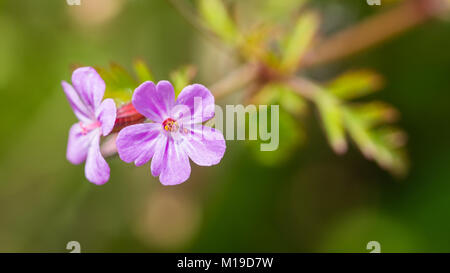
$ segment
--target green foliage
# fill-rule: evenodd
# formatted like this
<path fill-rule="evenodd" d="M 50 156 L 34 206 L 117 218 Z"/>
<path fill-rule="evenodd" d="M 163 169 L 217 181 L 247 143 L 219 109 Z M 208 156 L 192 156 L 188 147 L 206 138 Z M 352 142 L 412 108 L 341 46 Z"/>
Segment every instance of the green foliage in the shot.
<path fill-rule="evenodd" d="M 278 104 L 287 112 L 297 117 L 305 113 L 307 109 L 307 104 L 303 98 L 295 94 L 290 88 L 283 84 L 279 83 L 272 83 L 264 86 L 260 92 L 254 97 L 253 102 L 257 104 L 263 105 Z"/>
<path fill-rule="evenodd" d="M 140 83 L 147 81 L 154 81 L 154 77 L 151 71 L 143 60 L 139 59 L 136 59 L 133 64 L 134 70 L 136 74 L 137 78 Z"/>
<path fill-rule="evenodd" d="M 289 16 L 285 16 L 294 10 L 299 8 L 307 2 L 306 0 L 263 0 L 261 5 L 260 12 L 261 15 L 273 20 L 281 21 L 287 18 Z"/>
<path fill-rule="evenodd" d="M 381 167 L 388 170 L 392 173 L 400 176 L 406 174 L 408 167 L 408 162 L 406 154 L 403 148 L 406 141 L 406 137 L 404 133 L 395 127 L 384 125 L 396 120 L 398 114 L 396 110 L 387 104 L 380 102 L 375 102 L 351 104 L 345 103 L 344 99 L 352 99 L 369 93 L 376 89 L 380 81 L 379 77 L 372 73 L 364 72 L 354 72 L 345 74 L 330 84 L 316 96 L 315 101 L 318 107 L 327 136 L 330 144 L 337 153 L 345 152 L 346 145 L 345 136 L 345 131 L 356 144 L 366 158 L 376 161 Z"/>
<path fill-rule="evenodd" d="M 336 153 L 341 154 L 345 152 L 347 148 L 347 144 L 345 138 L 345 130 L 340 103 L 335 97 L 331 96 L 324 92 L 320 92 L 316 99 L 317 106 L 319 110 L 323 124 L 324 129 L 327 135 L 328 140 L 331 146 Z"/>
<path fill-rule="evenodd" d="M 375 160 L 381 167 L 386 169 L 396 175 L 402 176 L 407 172 L 408 166 L 408 162 L 406 154 L 402 147 L 405 145 L 406 137 L 402 131 L 395 127 L 380 127 L 380 128 L 368 126 L 360 116 L 354 113 L 351 109 L 344 109 L 345 122 L 350 135 L 364 155 L 369 159 Z"/>
<path fill-rule="evenodd" d="M 395 174 L 402 175 L 407 171 L 407 158 L 403 148 L 405 137 L 398 129 L 384 126 L 385 124 L 394 121 L 398 115 L 397 111 L 390 106 L 381 102 L 359 103 L 349 104 L 349 101 L 366 96 L 380 89 L 383 82 L 381 77 L 375 72 L 368 70 L 356 70 L 345 73 L 323 86 L 317 86 L 317 91 L 310 99 L 315 103 L 318 109 L 323 127 L 330 145 L 337 154 L 344 154 L 347 150 L 347 136 L 351 138 L 366 157 L 375 161 L 382 167 Z M 267 22 L 253 26 L 247 31 L 242 31 L 242 36 L 238 37 L 238 31 L 222 0 L 199 0 L 199 10 L 207 26 L 227 43 L 237 47 L 242 57 L 248 61 L 260 63 L 277 78 L 291 77 L 299 68 L 305 55 L 311 47 L 320 28 L 320 16 L 315 12 L 310 10 L 303 12 L 297 17 L 290 31 L 286 32 L 281 25 L 271 24 Z M 256 83 L 263 86 L 259 92 L 252 99 L 252 103 L 268 105 L 279 104 L 284 117 L 280 119 L 280 151 L 259 153 L 257 158 L 271 165 L 284 160 L 296 146 L 295 141 L 291 141 L 293 136 L 299 136 L 298 142 L 303 142 L 304 133 L 293 117 L 300 117 L 307 109 L 304 99 L 282 83 L 274 82 L 269 78 L 268 82 Z M 306 1 L 290 1 L 264 0 L 258 11 L 263 18 L 279 18 L 276 14 L 287 14 L 304 5 Z M 188 82 L 185 69 L 172 74 L 172 81 L 178 86 L 184 86 Z M 180 87 L 176 87 L 178 93 Z"/>
<path fill-rule="evenodd" d="M 170 76 L 171 81 L 174 86 L 176 97 L 181 92 L 183 88 L 190 84 L 195 76 L 197 71 L 195 67 L 190 65 L 188 65 L 176 70 L 171 73 Z"/>
<path fill-rule="evenodd" d="M 130 102 L 135 88 L 136 88 L 142 83 L 146 81 L 155 81 L 153 74 L 148 66 L 143 60 L 138 59 L 133 63 L 134 75 L 133 75 L 120 65 L 112 63 L 108 68 L 96 67 L 96 69 L 106 84 L 106 88 L 104 98 L 113 98 L 118 106 Z M 188 65 L 180 68 L 170 73 L 170 80 L 174 87 L 177 96 L 185 86 L 189 85 L 196 74 L 196 68 L 192 66 Z"/>
<path fill-rule="evenodd" d="M 380 88 L 382 84 L 382 80 L 380 76 L 376 73 L 369 70 L 358 70 L 345 73 L 327 85 L 327 89 L 333 94 L 339 98 L 347 100 L 361 97 L 369 94 L 376 91 Z"/>
<path fill-rule="evenodd" d="M 290 88 L 280 83 L 272 83 L 264 86 L 253 99 L 253 103 L 260 105 L 276 105 L 280 105 L 279 122 L 279 146 L 277 150 L 260 152 L 260 145 L 264 142 L 260 140 L 254 141 L 249 141 L 253 153 L 258 161 L 265 165 L 272 166 L 281 164 L 290 158 L 299 147 L 303 145 L 306 138 L 306 134 L 300 122 L 296 119 L 306 113 L 307 105 L 304 99 L 293 93 Z M 269 128 L 271 125 L 271 120 L 268 118 Z M 268 116 L 270 118 L 270 106 L 269 107 Z"/>
<path fill-rule="evenodd" d="M 207 26 L 217 35 L 224 41 L 229 44 L 234 44 L 237 40 L 237 29 L 234 22 L 230 17 L 226 8 L 222 0 L 199 0 L 199 10 L 202 17 Z"/>
<path fill-rule="evenodd" d="M 138 85 L 137 81 L 122 67 L 118 65 L 113 63 L 107 68 L 96 67 L 97 71 L 105 82 L 106 88 L 104 98 L 113 98 L 118 106 L 130 101 L 134 90 Z"/>
<path fill-rule="evenodd" d="M 104 98 L 113 98 L 118 106 L 130 102 L 135 88 L 137 88 L 142 82 L 147 81 L 154 81 L 153 74 L 144 61 L 138 59 L 133 63 L 133 67 L 135 76 L 128 72 L 126 69 L 119 65 L 114 63 L 110 64 L 110 66 L 106 68 L 100 67 L 95 68 L 105 82 L 106 88 Z"/>
<path fill-rule="evenodd" d="M 311 45 L 319 27 L 320 20 L 318 15 L 314 12 L 306 12 L 298 18 L 293 30 L 291 34 L 287 38 L 283 46 L 283 56 L 281 62 L 281 69 L 285 71 L 295 71 L 300 63 L 302 58 Z"/>

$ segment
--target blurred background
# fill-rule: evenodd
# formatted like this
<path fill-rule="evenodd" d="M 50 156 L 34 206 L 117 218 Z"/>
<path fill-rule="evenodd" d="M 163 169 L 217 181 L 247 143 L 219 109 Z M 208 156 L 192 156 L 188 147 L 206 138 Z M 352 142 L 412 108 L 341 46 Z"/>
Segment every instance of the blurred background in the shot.
<path fill-rule="evenodd" d="M 149 165 L 138 168 L 120 161 L 117 157 L 108 159 L 111 169 L 111 180 L 103 186 L 93 185 L 84 178 L 84 165 L 73 166 L 65 158 L 68 130 L 76 120 L 60 86 L 62 80 L 70 81 L 72 65 L 105 66 L 114 61 L 130 69 L 133 60 L 138 57 L 146 61 L 158 80 L 167 79 L 171 71 L 185 64 L 195 65 L 199 71 L 195 81 L 209 86 L 227 74 L 236 61 L 191 26 L 165 0 L 81 0 L 81 6 L 69 6 L 66 1 L 0 0 L 0 113 L 1 117 L 0 152 L 0 252 L 66 252 L 67 241 L 79 241 L 83 252 L 366 252 L 366 244 L 370 241 L 380 241 L 382 252 L 450 252 L 450 126 L 450 22 L 438 19 L 428 22 L 397 38 L 349 59 L 313 70 L 312 75 L 328 75 L 352 68 L 371 68 L 384 77 L 385 83 L 382 91 L 370 96 L 393 104 L 401 114 L 400 126 L 408 133 L 408 150 L 411 166 L 406 177 L 396 178 L 366 159 L 351 144 L 348 154 L 336 156 L 328 144 L 319 122 L 317 113 L 312 109 L 301 126 L 305 129 L 289 158 L 278 164 L 266 164 L 259 153 L 251 151 L 252 146 L 242 141 L 228 141 L 226 154 L 220 164 L 209 168 L 192 165 L 192 174 L 187 182 L 175 187 L 164 187 L 150 173 Z M 333 32 L 353 24 L 388 7 L 367 6 L 366 1 L 314 0 L 314 4 L 323 16 L 323 32 Z M 264 7 L 263 0 L 245 0 L 246 7 Z M 233 100 L 217 100 L 219 105 Z M 284 19 L 282 6 L 278 18 Z"/>

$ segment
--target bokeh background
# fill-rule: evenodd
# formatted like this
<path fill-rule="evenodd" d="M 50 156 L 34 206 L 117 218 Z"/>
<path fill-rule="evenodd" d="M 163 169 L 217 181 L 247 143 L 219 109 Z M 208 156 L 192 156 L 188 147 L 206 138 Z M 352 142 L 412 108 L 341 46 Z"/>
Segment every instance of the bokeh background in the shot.
<path fill-rule="evenodd" d="M 67 102 L 60 85 L 61 80 L 70 80 L 72 64 L 107 66 L 112 61 L 129 68 L 137 56 L 149 63 L 157 79 L 166 79 L 171 71 L 182 65 L 193 64 L 199 69 L 195 81 L 209 86 L 228 73 L 233 63 L 227 55 L 191 26 L 164 0 L 81 0 L 81 6 L 68 6 L 65 1 L 1 0 L 0 5 L 0 252 L 68 252 L 65 245 L 70 241 L 79 241 L 83 252 L 324 252 L 368 252 L 365 245 L 372 240 L 380 242 L 382 252 L 450 252 L 450 107 L 450 22 L 436 19 L 375 48 L 341 62 L 332 64 L 312 73 L 330 74 L 350 68 L 371 68 L 383 75 L 386 83 L 383 89 L 372 97 L 392 103 L 401 113 L 400 124 L 409 134 L 408 148 L 411 164 L 408 176 L 396 179 L 372 162 L 365 160 L 353 145 L 345 156 L 337 156 L 330 149 L 315 112 L 311 111 L 303 125 L 307 135 L 291 157 L 281 164 L 269 166 L 261 162 L 244 141 L 228 141 L 226 154 L 220 164 L 209 168 L 193 166 L 191 178 L 185 183 L 175 187 L 164 187 L 150 173 L 149 165 L 138 168 L 114 158 L 108 160 L 112 171 L 111 180 L 101 187 L 88 183 L 84 177 L 83 166 L 72 166 L 65 158 L 68 129 L 76 120 Z M 382 11 L 384 7 L 371 7 L 361 0 L 344 1 L 329 0 L 313 2 L 323 14 L 325 30 L 331 32 L 355 23 L 372 14 Z M 256 7 L 264 1 L 245 0 Z"/>

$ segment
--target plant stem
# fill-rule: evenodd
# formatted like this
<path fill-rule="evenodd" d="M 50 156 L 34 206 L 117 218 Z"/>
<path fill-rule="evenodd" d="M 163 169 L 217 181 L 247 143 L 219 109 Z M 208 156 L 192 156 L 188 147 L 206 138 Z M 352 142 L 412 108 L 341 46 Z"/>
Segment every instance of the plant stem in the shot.
<path fill-rule="evenodd" d="M 258 67 L 254 64 L 247 64 L 238 68 L 214 84 L 210 86 L 210 88 L 214 95 L 216 99 L 220 99 L 227 95 L 228 95 L 251 82 L 252 81 L 257 78 L 258 74 Z"/>
<path fill-rule="evenodd" d="M 319 86 L 315 83 L 305 78 L 301 77 L 297 77 L 293 76 L 283 81 L 287 84 L 287 85 L 291 87 L 293 91 L 294 91 L 299 95 L 303 97 L 312 101 L 314 101 L 314 100 L 317 95 L 321 90 Z"/>
<path fill-rule="evenodd" d="M 375 15 L 367 19 L 359 24 L 342 31 L 327 39 L 316 47 L 306 56 L 302 65 L 304 67 L 319 65 L 337 60 L 355 54 L 389 39 L 418 25 L 448 10 L 449 6 L 446 0 L 409 0 L 386 12 Z"/>

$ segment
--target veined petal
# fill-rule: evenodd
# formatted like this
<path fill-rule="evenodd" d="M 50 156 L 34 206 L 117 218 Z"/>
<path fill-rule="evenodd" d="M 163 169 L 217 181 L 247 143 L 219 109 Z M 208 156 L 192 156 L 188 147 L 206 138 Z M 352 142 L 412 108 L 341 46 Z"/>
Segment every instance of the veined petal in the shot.
<path fill-rule="evenodd" d="M 86 106 L 94 112 L 99 106 L 103 98 L 105 90 L 105 84 L 103 80 L 94 68 L 90 67 L 83 67 L 75 70 L 72 75 L 72 83 L 74 88 Z"/>
<path fill-rule="evenodd" d="M 170 82 L 168 81 L 163 80 L 158 82 L 156 88 L 159 95 L 162 96 L 163 101 L 163 105 L 160 105 L 161 109 L 161 110 L 167 117 L 170 115 L 170 111 L 174 105 L 175 103 L 175 93 L 174 88 Z"/>
<path fill-rule="evenodd" d="M 165 162 L 167 159 L 167 151 L 169 139 L 164 133 L 164 138 L 159 138 L 157 143 L 155 147 L 155 152 L 152 159 L 151 166 L 151 171 L 152 175 L 156 177 L 160 175 L 162 170 L 164 167 Z"/>
<path fill-rule="evenodd" d="M 147 81 L 140 85 L 134 92 L 132 100 L 133 105 L 138 111 L 140 113 L 149 119 L 155 122 L 161 122 L 168 118 L 170 113 L 170 110 L 173 106 L 175 102 L 174 90 L 172 86 L 169 82 L 165 81 L 160 81 L 156 87 L 152 81 Z"/>
<path fill-rule="evenodd" d="M 64 81 L 62 81 L 62 86 L 70 105 L 73 110 L 74 113 L 78 119 L 79 120 L 83 122 L 88 122 L 93 117 L 93 113 L 89 110 L 86 107 L 75 90 L 74 89 L 70 84 Z"/>
<path fill-rule="evenodd" d="M 114 126 L 116 118 L 116 114 L 117 112 L 115 103 L 113 99 L 105 99 L 100 105 L 97 109 L 96 114 L 97 120 L 101 122 L 102 132 L 103 136 L 107 136 L 112 130 Z"/>
<path fill-rule="evenodd" d="M 140 166 L 148 162 L 153 157 L 156 148 L 161 138 L 167 138 L 161 132 L 161 124 L 153 123 L 145 123 L 143 124 L 133 125 L 126 127 L 120 131 L 116 143 L 119 156 L 122 160 L 128 163 L 135 162 L 136 166 Z"/>
<path fill-rule="evenodd" d="M 169 138 L 166 151 L 165 158 L 163 162 L 163 167 L 159 178 L 161 183 L 164 185 L 176 185 L 184 182 L 190 177 L 191 169 L 188 156 L 182 149 L 173 139 Z"/>
<path fill-rule="evenodd" d="M 110 170 L 109 166 L 103 157 L 100 151 L 100 131 L 96 129 L 96 133 L 91 142 L 88 151 L 85 167 L 85 174 L 87 179 L 94 184 L 101 185 L 105 183 L 109 180 L 110 174 Z"/>
<path fill-rule="evenodd" d="M 200 84 L 194 84 L 186 87 L 182 90 L 177 99 L 176 105 L 186 105 L 190 109 L 191 113 L 191 120 L 184 120 L 181 122 L 185 124 L 190 123 L 200 123 L 208 120 L 214 117 L 215 106 L 214 103 L 214 97 L 210 91 L 204 86 Z"/>
<path fill-rule="evenodd" d="M 69 132 L 69 136 L 68 140 L 66 156 L 69 162 L 73 164 L 79 164 L 85 161 L 87 156 L 89 146 L 92 140 L 95 135 L 94 131 L 87 134 L 84 134 L 81 126 L 77 123 L 72 126 Z"/>
<path fill-rule="evenodd" d="M 180 144 L 180 145 L 184 151 L 195 164 L 202 166 L 209 166 L 214 165 L 219 163 L 223 156 L 225 152 L 226 148 L 226 143 L 223 135 L 220 131 L 210 127 L 201 126 L 202 131 L 191 131 L 184 139 Z"/>

